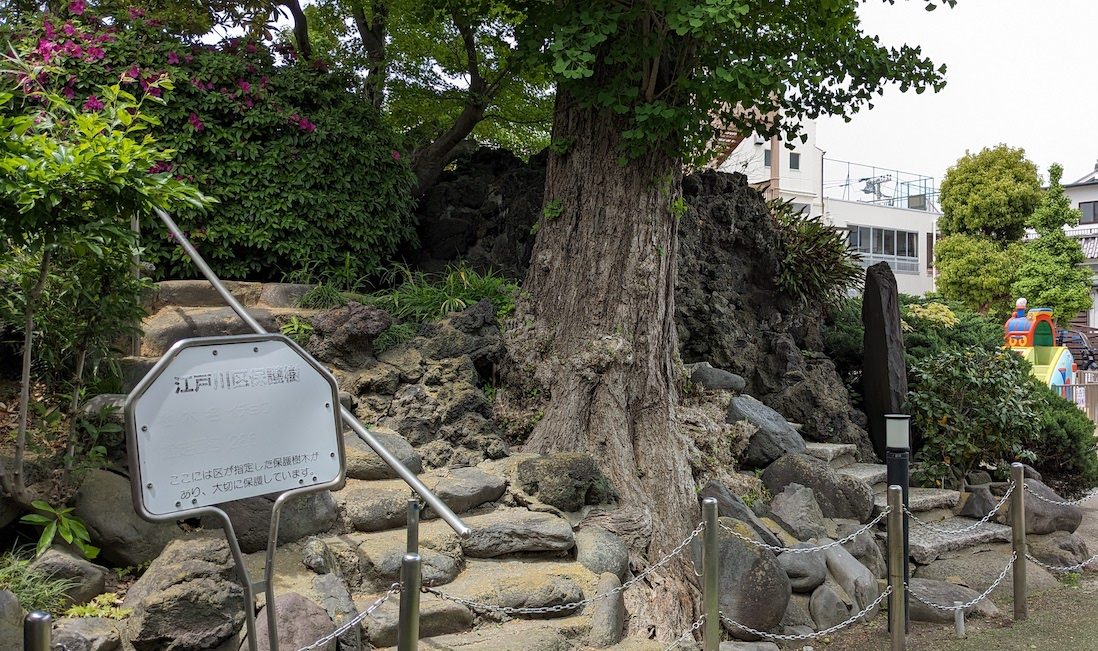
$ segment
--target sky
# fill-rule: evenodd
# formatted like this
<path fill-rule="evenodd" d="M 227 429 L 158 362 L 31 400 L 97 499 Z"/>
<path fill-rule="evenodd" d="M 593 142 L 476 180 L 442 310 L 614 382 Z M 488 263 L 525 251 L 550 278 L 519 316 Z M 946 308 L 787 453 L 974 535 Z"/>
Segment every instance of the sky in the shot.
<path fill-rule="evenodd" d="M 831 117 L 818 120 L 817 142 L 827 157 L 932 176 L 940 182 L 947 168 L 965 153 L 1001 143 L 1024 148 L 1028 158 L 1038 165 L 1045 180 L 1050 163 L 1062 163 L 1065 183 L 1073 181 L 1094 170 L 1098 155 L 1098 0 L 959 0 L 956 7 L 925 12 L 923 0 L 897 0 L 895 6 L 881 0 L 870 0 L 859 8 L 866 34 L 879 34 L 884 45 L 917 44 L 937 64 L 947 64 L 947 85 L 940 93 L 903 93 L 892 87 L 874 102 L 874 109 L 855 113 L 850 123 Z"/>

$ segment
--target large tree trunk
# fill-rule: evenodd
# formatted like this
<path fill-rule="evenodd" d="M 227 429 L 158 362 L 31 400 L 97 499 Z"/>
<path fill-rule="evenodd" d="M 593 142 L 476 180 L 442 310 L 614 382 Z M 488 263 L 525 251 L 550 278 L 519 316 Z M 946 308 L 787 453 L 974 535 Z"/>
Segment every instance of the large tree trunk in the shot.
<path fill-rule="evenodd" d="M 676 336 L 673 318 L 676 271 L 677 223 L 670 206 L 680 194 L 681 166 L 677 160 L 656 152 L 622 165 L 619 135 L 624 128 L 620 117 L 579 105 L 564 92 L 558 94 L 553 141 L 572 143 L 565 153 L 550 155 L 545 186 L 545 209 L 524 288 L 530 298 L 520 309 L 526 326 L 518 329 L 534 351 L 538 376 L 548 384 L 550 401 L 527 445 L 526 451 L 583 451 L 593 456 L 619 493 L 622 506 L 646 510 L 652 518 L 653 535 L 646 551 L 649 563 L 657 560 L 686 538 L 699 516 L 685 442 L 675 423 L 676 387 Z M 678 636 L 694 618 L 693 574 L 688 563 L 677 561 L 647 587 L 626 592 L 633 634 L 646 631 L 665 641 Z"/>

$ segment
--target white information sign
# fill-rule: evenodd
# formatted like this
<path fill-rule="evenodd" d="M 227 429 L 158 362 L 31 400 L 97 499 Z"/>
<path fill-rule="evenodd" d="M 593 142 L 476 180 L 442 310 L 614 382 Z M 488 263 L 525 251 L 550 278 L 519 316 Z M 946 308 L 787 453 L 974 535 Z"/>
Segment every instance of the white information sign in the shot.
<path fill-rule="evenodd" d="M 169 519 L 174 515 L 244 498 L 315 486 L 342 480 L 343 454 L 337 389 L 333 377 L 281 335 L 246 335 L 237 337 L 204 338 L 181 341 L 172 348 L 127 399 L 131 470 L 135 472 L 134 498 L 140 512 L 149 519 Z"/>

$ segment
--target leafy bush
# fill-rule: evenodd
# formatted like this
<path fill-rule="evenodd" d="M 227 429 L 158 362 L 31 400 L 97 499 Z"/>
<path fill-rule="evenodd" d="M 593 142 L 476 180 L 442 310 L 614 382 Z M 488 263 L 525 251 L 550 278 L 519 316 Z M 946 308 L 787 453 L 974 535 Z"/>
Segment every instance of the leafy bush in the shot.
<path fill-rule="evenodd" d="M 940 479 L 946 484 L 959 484 L 966 474 L 983 464 L 996 466 L 1017 460 L 1032 461 L 1036 456 L 1025 446 L 1032 441 L 1031 429 L 1041 407 L 1035 380 L 1029 374 L 1029 365 L 1016 353 L 1004 349 L 990 351 L 977 348 L 964 350 L 943 350 L 919 362 L 912 370 L 914 382 L 907 399 L 906 407 L 921 438 L 921 446 L 916 456 L 925 477 Z"/>
<path fill-rule="evenodd" d="M 20 555 L 9 553 L 0 556 L 0 590 L 8 590 L 14 594 L 23 608 L 28 611 L 40 610 L 57 615 L 61 614 L 67 602 L 66 592 L 75 586 L 75 582 L 67 579 L 56 579 L 39 570 L 30 569 L 31 560 Z"/>
<path fill-rule="evenodd" d="M 1098 452 L 1096 448 L 1095 425 L 1083 411 L 1048 388 L 1039 387 L 1042 402 L 1032 443 L 1037 453 L 1033 466 L 1046 476 L 1046 480 L 1053 480 L 1069 490 L 1080 490 L 1098 485 Z"/>
<path fill-rule="evenodd" d="M 845 297 L 848 291 L 859 284 L 863 277 L 864 272 L 857 259 L 857 255 L 848 248 L 846 239 L 839 230 L 823 222 L 821 216 L 811 217 L 803 212 L 794 210 L 790 201 L 770 201 L 769 206 L 778 229 L 781 250 L 780 272 L 778 283 L 780 289 L 805 303 L 816 301 L 835 304 Z"/>
<path fill-rule="evenodd" d="M 395 281 L 393 290 L 376 292 L 367 296 L 365 300 L 371 304 L 384 309 L 398 320 L 419 323 L 440 318 L 451 312 L 463 310 L 484 299 L 489 299 L 496 308 L 497 318 L 506 318 L 514 309 L 519 286 L 491 271 L 481 274 L 467 265 L 449 266 L 444 274 L 435 276 L 401 267 L 389 276 Z"/>
<path fill-rule="evenodd" d="M 34 500 L 31 505 L 40 512 L 25 515 L 21 518 L 20 522 L 42 527 L 42 531 L 36 549 L 36 555 L 41 555 L 52 545 L 56 537 L 60 536 L 66 543 L 76 546 L 88 559 L 94 559 L 98 554 L 100 549 L 90 544 L 90 534 L 83 522 L 71 513 L 75 510 L 71 507 L 56 508 L 42 500 Z"/>
<path fill-rule="evenodd" d="M 254 41 L 231 40 L 219 48 L 176 39 L 135 13 L 103 22 L 86 13 L 66 19 L 51 16 L 41 19 L 20 35 L 24 48 L 65 68 L 48 79 L 58 92 L 73 95 L 78 103 L 87 101 L 96 84 L 116 83 L 124 70 L 123 89 L 140 90 L 164 72 L 178 83 L 161 91 L 166 103 L 153 112 L 161 124 L 152 130 L 161 142 L 177 151 L 174 161 L 155 168 L 167 176 L 192 180 L 202 191 L 221 200 L 221 206 L 207 214 L 184 209 L 175 218 L 224 278 L 279 279 L 284 272 L 315 263 L 322 272 L 348 264 L 356 278 L 373 272 L 402 243 L 413 236 L 410 192 L 415 179 L 398 149 L 395 137 L 370 103 L 349 90 L 357 85 L 352 73 L 330 67 L 322 61 L 296 62 L 288 51 L 281 66 L 272 50 Z M 175 244 L 152 223 L 145 229 L 145 257 L 156 265 L 156 277 L 187 277 L 196 273 Z"/>

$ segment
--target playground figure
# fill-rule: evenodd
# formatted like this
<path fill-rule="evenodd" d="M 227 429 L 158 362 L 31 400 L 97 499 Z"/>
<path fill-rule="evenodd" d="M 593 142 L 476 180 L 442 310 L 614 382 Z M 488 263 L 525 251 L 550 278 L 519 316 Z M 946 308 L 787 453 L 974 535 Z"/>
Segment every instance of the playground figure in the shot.
<path fill-rule="evenodd" d="M 1077 369 L 1073 355 L 1068 348 L 1057 344 L 1057 332 L 1050 308 L 1029 308 L 1026 298 L 1018 298 L 1012 317 L 1008 319 L 1004 327 L 1005 346 L 1015 351 L 1032 364 L 1032 374 L 1043 382 L 1054 388 L 1075 384 L 1075 376 Z"/>

